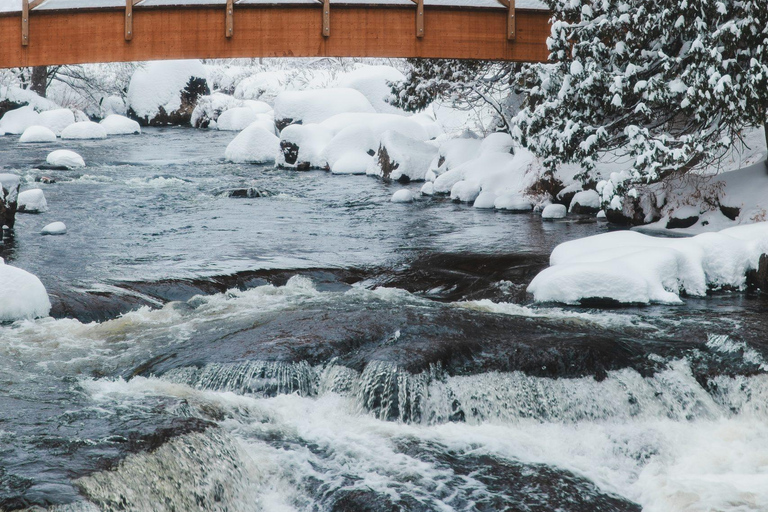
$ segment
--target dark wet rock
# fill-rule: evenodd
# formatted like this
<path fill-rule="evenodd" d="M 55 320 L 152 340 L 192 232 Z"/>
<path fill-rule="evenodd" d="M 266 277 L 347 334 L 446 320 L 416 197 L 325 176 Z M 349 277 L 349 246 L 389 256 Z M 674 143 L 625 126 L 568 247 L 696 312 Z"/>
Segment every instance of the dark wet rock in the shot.
<path fill-rule="evenodd" d="M 734 221 L 740 216 L 741 208 L 733 206 L 727 206 L 720 203 L 719 208 L 722 214 L 730 220 Z"/>
<path fill-rule="evenodd" d="M 295 124 L 302 124 L 301 120 L 295 121 L 291 118 L 284 118 L 275 120 L 275 125 L 278 132 L 279 133 L 285 128 L 290 125 Z"/>
<path fill-rule="evenodd" d="M 762 254 L 759 259 L 758 269 L 747 271 L 747 286 L 751 289 L 756 289 L 768 294 L 768 255 Z"/>
<path fill-rule="evenodd" d="M 390 177 L 393 171 L 397 170 L 399 167 L 399 163 L 392 160 L 389 155 L 387 147 L 380 146 L 377 155 L 377 160 L 381 178 L 385 181 L 391 181 Z M 403 180 L 402 183 L 406 183 L 411 180 L 406 176 L 402 176 Z"/>
<path fill-rule="evenodd" d="M 52 177 L 44 176 L 35 176 L 34 181 L 38 183 L 48 184 L 52 184 L 56 183 L 56 179 Z"/>
<path fill-rule="evenodd" d="M 271 195 L 268 191 L 262 190 L 252 187 L 245 188 L 238 188 L 220 189 L 215 191 L 213 195 L 235 198 L 251 198 L 268 197 Z"/>
<path fill-rule="evenodd" d="M 36 169 L 41 170 L 67 171 L 71 170 L 69 167 L 65 166 L 60 166 L 47 164 L 43 163 L 45 164 L 40 164 L 35 166 Z"/>
<path fill-rule="evenodd" d="M 681 218 L 671 217 L 668 221 L 666 225 L 666 229 L 683 229 L 688 228 L 696 224 L 699 220 L 699 216 L 689 216 L 691 217 Z"/>
<path fill-rule="evenodd" d="M 382 135 L 379 147 L 373 162 L 375 175 L 379 176 L 384 182 L 396 181 L 404 184 L 413 181 L 423 181 L 430 164 L 439 151 L 435 146 L 394 131 L 388 131 Z"/>
<path fill-rule="evenodd" d="M 6 98 L 7 99 L 0 100 L 0 118 L 2 118 L 5 113 L 11 110 L 17 109 L 27 105 L 27 102 L 22 102 L 20 103 L 12 101 Z"/>
<path fill-rule="evenodd" d="M 191 118 L 199 97 L 211 94 L 205 78 L 191 77 L 186 86 L 180 93 L 181 103 L 180 107 L 176 111 L 168 112 L 161 106 L 156 114 L 152 117 L 146 116 L 142 117 L 138 116 L 132 108 L 129 108 L 127 115 L 138 122 L 143 126 L 165 126 L 174 125 L 176 126 L 189 125 Z"/>
<path fill-rule="evenodd" d="M 298 162 L 299 149 L 298 145 L 292 142 L 281 140 L 280 143 L 280 150 L 283 155 L 284 163 L 290 166 L 295 167 L 301 170 L 309 168 L 309 162 Z"/>
<path fill-rule="evenodd" d="M 606 219 L 611 223 L 623 226 L 637 226 L 647 224 L 658 221 L 661 217 L 661 209 L 656 205 L 659 203 L 655 194 L 649 191 L 645 191 L 636 197 L 624 196 L 622 199 L 622 209 L 606 208 Z"/>
<path fill-rule="evenodd" d="M 0 198 L 0 227 L 7 225 L 9 229 L 13 229 L 15 224 L 15 217 L 18 206 L 18 196 L 20 185 L 19 177 L 14 174 L 6 174 L 0 174 L 0 187 L 2 191 Z"/>

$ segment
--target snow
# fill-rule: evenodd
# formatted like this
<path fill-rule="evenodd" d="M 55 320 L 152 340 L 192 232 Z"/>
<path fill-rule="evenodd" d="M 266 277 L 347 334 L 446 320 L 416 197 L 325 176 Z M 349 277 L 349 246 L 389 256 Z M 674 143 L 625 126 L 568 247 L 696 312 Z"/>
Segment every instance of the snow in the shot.
<path fill-rule="evenodd" d="M 403 73 L 393 67 L 381 65 L 382 66 L 362 66 L 341 76 L 336 83 L 337 87 L 355 89 L 365 96 L 378 113 L 403 113 L 398 109 L 387 102 L 392 96 L 391 87 L 387 82 L 395 82 L 404 81 L 406 77 Z"/>
<path fill-rule="evenodd" d="M 438 155 L 430 166 L 430 168 L 437 176 L 443 173 L 480 156 L 480 150 L 482 143 L 481 139 L 460 138 L 446 140 L 440 146 Z"/>
<path fill-rule="evenodd" d="M 110 114 L 99 123 L 106 131 L 107 135 L 141 134 L 141 129 L 139 123 L 122 115 L 114 114 Z"/>
<path fill-rule="evenodd" d="M 298 149 L 298 156 L 295 164 L 288 164 L 285 160 L 285 156 L 282 150 L 278 155 L 277 165 L 291 167 L 306 164 L 313 168 L 324 168 L 327 164 L 323 155 L 325 147 L 329 144 L 332 139 L 332 135 L 330 131 L 321 125 L 315 124 L 307 125 L 290 125 L 283 129 L 280 134 L 281 145 L 286 144 L 295 145 Z"/>
<path fill-rule="evenodd" d="M 47 225 L 42 229 L 41 234 L 44 235 L 62 235 L 66 234 L 67 230 L 66 225 L 62 222 L 54 222 Z"/>
<path fill-rule="evenodd" d="M 0 321 L 4 322 L 21 320 L 48 316 L 51 308 L 51 304 L 45 287 L 37 277 L 24 270 L 4 263 L 0 257 Z"/>
<path fill-rule="evenodd" d="M 330 168 L 332 174 L 337 174 L 341 175 L 345 174 L 349 175 L 354 174 L 365 174 L 370 164 L 372 157 L 366 153 L 360 152 L 348 152 L 336 160 Z"/>
<path fill-rule="evenodd" d="M 391 198 L 391 202 L 396 203 L 405 203 L 414 201 L 415 198 L 413 193 L 407 189 L 402 189 L 397 191 L 393 194 Z"/>
<path fill-rule="evenodd" d="M 768 223 L 762 222 L 727 229 L 714 233 L 705 233 L 689 238 L 667 238 L 653 237 L 632 231 L 622 231 L 607 233 L 563 243 L 555 248 L 550 257 L 550 266 L 535 277 L 527 289 L 537 301 L 575 303 L 592 298 L 610 299 L 623 303 L 680 303 L 679 293 L 684 292 L 692 296 L 704 296 L 708 289 L 745 289 L 747 272 L 757 268 L 761 254 L 768 253 Z"/>
<path fill-rule="evenodd" d="M 28 213 L 41 213 L 47 211 L 47 202 L 43 191 L 39 189 L 31 189 L 19 193 L 18 198 L 18 211 L 22 211 Z"/>
<path fill-rule="evenodd" d="M 277 95 L 284 91 L 286 88 L 287 77 L 285 73 L 280 71 L 270 71 L 258 73 L 244 79 L 237 84 L 234 93 L 235 98 L 246 100 L 260 100 L 266 102 L 274 102 Z"/>
<path fill-rule="evenodd" d="M 533 206 L 530 200 L 526 199 L 523 195 L 511 193 L 502 195 L 496 198 L 494 205 L 495 209 L 517 212 L 528 212 L 532 210 Z"/>
<path fill-rule="evenodd" d="M 482 189 L 481 184 L 473 180 L 462 180 L 454 184 L 455 185 L 451 188 L 450 197 L 451 199 L 457 201 L 471 203 L 479 196 Z M 486 191 L 484 199 L 486 202 L 490 200 L 487 196 L 492 196 L 492 200 L 495 201 L 495 194 Z"/>
<path fill-rule="evenodd" d="M 82 157 L 78 154 L 69 150 L 57 150 L 52 152 L 47 156 L 46 161 L 50 166 L 73 168 L 84 167 L 85 163 Z"/>
<path fill-rule="evenodd" d="M 436 146 L 410 137 L 394 130 L 383 132 L 380 139 L 380 146 L 376 156 L 372 161 L 366 173 L 393 180 L 402 181 L 423 181 L 430 164 L 437 152 Z M 397 165 L 390 170 L 388 177 L 384 167 L 389 161 Z"/>
<path fill-rule="evenodd" d="M 478 194 L 473 203 L 473 208 L 484 209 L 494 209 L 497 198 L 496 194 L 492 192 L 482 192 Z M 453 195 L 453 189 L 452 192 Z"/>
<path fill-rule="evenodd" d="M 7 134 L 22 134 L 28 127 L 40 124 L 39 113 L 35 111 L 32 106 L 26 106 L 16 109 L 7 111 L 0 120 L 0 135 Z"/>
<path fill-rule="evenodd" d="M 177 60 L 169 61 L 149 62 L 135 71 L 130 82 L 127 95 L 128 105 L 138 117 L 151 119 L 155 117 L 161 107 L 168 113 L 178 110 L 181 105 L 181 93 L 185 88 L 191 78 L 207 78 L 206 70 L 201 61 L 197 60 Z"/>
<path fill-rule="evenodd" d="M 319 123 L 338 114 L 355 112 L 366 113 L 376 113 L 375 109 L 364 95 L 355 89 L 345 88 L 296 91 L 285 91 L 278 94 L 274 104 L 274 114 L 276 122 L 288 122 L 306 124 Z"/>
<path fill-rule="evenodd" d="M 264 129 L 274 134 L 275 131 L 274 120 L 270 113 L 261 113 L 249 106 L 231 108 L 223 112 L 218 118 L 216 128 L 225 131 L 240 131 L 255 123 Z"/>
<path fill-rule="evenodd" d="M 0 197 L 7 192 L 7 196 L 3 198 L 7 203 L 11 203 L 17 200 L 17 196 L 20 183 L 20 178 L 18 175 L 9 173 L 2 173 L 0 176 L 0 188 L 3 188 L 0 192 Z"/>
<path fill-rule="evenodd" d="M 271 131 L 266 130 L 258 121 L 246 128 L 232 140 L 225 150 L 225 158 L 229 161 L 236 163 L 261 163 L 274 162 L 279 150 L 280 139 Z"/>
<path fill-rule="evenodd" d="M 47 127 L 57 135 L 55 136 L 60 136 L 63 130 L 68 126 L 75 123 L 75 117 L 73 112 L 69 109 L 56 109 L 45 111 L 40 113 L 38 120 L 39 125 Z"/>
<path fill-rule="evenodd" d="M 107 139 L 107 131 L 103 125 L 89 121 L 83 121 L 81 122 L 77 122 L 69 126 L 62 131 L 61 138 L 66 139 L 86 140 L 91 139 Z"/>
<path fill-rule="evenodd" d="M 44 126 L 35 125 L 27 128 L 20 137 L 19 142 L 24 143 L 43 143 L 56 142 L 57 138 L 54 132 Z"/>
<path fill-rule="evenodd" d="M 541 215 L 543 219 L 561 219 L 566 217 L 567 211 L 566 206 L 561 204 L 550 204 L 544 208 Z"/>
<path fill-rule="evenodd" d="M 432 138 L 428 128 L 414 116 L 407 117 L 401 115 L 381 113 L 343 113 L 331 117 L 319 124 L 330 132 L 333 136 L 345 128 L 355 125 L 364 126 L 373 132 L 374 136 L 379 137 L 386 131 L 395 131 L 414 139 L 424 141 Z"/>
<path fill-rule="evenodd" d="M 364 174 L 372 159 L 371 153 L 375 153 L 379 145 L 379 139 L 370 128 L 363 124 L 354 124 L 344 128 L 337 133 L 324 148 L 322 155 L 332 172 L 338 174 Z"/>
<path fill-rule="evenodd" d="M 594 190 L 588 190 L 582 191 L 576 193 L 572 199 L 570 205 L 571 211 L 576 204 L 577 204 L 583 207 L 587 207 L 597 209 L 599 209 L 601 205 L 600 202 L 600 197 L 598 193 Z"/>

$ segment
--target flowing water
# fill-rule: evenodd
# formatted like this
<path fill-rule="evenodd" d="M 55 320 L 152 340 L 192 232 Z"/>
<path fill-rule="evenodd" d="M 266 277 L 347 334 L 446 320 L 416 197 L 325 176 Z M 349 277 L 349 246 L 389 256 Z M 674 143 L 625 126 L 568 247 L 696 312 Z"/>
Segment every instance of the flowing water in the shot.
<path fill-rule="evenodd" d="M 524 290 L 557 243 L 607 230 L 604 225 L 573 221 L 542 223 L 539 217 L 481 211 L 434 198 L 403 206 L 388 201 L 397 187 L 363 176 L 347 177 L 223 163 L 221 155 L 232 134 L 176 129 L 153 129 L 140 136 L 70 144 L 90 165 L 79 171 L 36 170 L 52 146 L 21 146 L 11 137 L 0 139 L 0 166 L 21 173 L 28 189 L 40 175 L 56 178 L 56 184 L 41 184 L 50 205 L 47 213 L 18 215 L 15 237 L 2 248 L 5 261 L 39 275 L 52 297 L 52 317 L 0 326 L 0 509 L 46 508 L 62 511 L 128 510 L 491 511 L 767 511 L 768 503 L 768 303 L 757 294 L 723 293 L 673 306 L 605 310 L 533 305 Z M 41 226 L 58 219 L 68 224 L 67 236 L 40 237 Z M 252 187 L 265 193 L 260 198 L 230 198 L 223 190 Z"/>

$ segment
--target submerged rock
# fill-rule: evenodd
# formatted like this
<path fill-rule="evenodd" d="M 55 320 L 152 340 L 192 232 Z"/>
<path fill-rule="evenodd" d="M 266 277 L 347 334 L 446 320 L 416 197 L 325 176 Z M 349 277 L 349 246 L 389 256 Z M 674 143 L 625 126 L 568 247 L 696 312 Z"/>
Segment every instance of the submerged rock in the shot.
<path fill-rule="evenodd" d="M 235 198 L 249 198 L 268 197 L 271 195 L 268 191 L 262 190 L 252 187 L 246 188 L 238 188 L 220 189 L 214 192 L 214 195 Z"/>

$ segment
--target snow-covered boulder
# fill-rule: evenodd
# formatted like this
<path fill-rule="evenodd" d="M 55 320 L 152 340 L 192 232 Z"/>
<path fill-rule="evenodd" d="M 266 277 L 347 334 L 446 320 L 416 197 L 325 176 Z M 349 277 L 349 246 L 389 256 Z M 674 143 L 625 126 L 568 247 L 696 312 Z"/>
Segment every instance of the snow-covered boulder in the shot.
<path fill-rule="evenodd" d="M 569 210 L 571 213 L 578 214 L 586 214 L 593 215 L 600 211 L 601 203 L 599 195 L 595 190 L 584 190 L 586 191 L 577 192 L 571 200 Z"/>
<path fill-rule="evenodd" d="M 248 107 L 242 106 L 240 107 L 234 107 L 222 112 L 217 121 L 217 129 L 224 131 L 242 131 L 256 120 L 258 114 L 252 109 Z"/>
<path fill-rule="evenodd" d="M 333 174 L 365 174 L 379 143 L 378 137 L 365 125 L 356 124 L 348 126 L 337 133 L 324 148 L 322 155 Z"/>
<path fill-rule="evenodd" d="M 565 205 L 559 204 L 548 204 L 543 210 L 541 214 L 542 219 L 548 220 L 561 219 L 566 217 L 567 213 L 567 209 Z"/>
<path fill-rule="evenodd" d="M 205 67 L 199 60 L 185 60 L 181 61 L 167 61 L 149 62 L 135 71 L 130 82 L 127 95 L 128 105 L 128 116 L 135 119 L 142 125 L 158 126 L 169 125 L 184 125 L 189 124 L 199 96 L 210 94 L 206 79 L 207 75 Z"/>
<path fill-rule="evenodd" d="M 280 93 L 286 89 L 287 83 L 287 77 L 284 71 L 271 71 L 258 73 L 244 79 L 237 84 L 234 93 L 235 98 L 246 100 L 259 100 L 268 103 L 272 103 Z"/>
<path fill-rule="evenodd" d="M 275 123 L 279 131 L 292 124 L 304 124 L 319 123 L 337 114 L 354 112 L 365 113 L 375 113 L 375 109 L 364 95 L 355 89 L 343 88 L 296 91 L 285 91 L 279 94 L 275 100 L 274 107 Z"/>
<path fill-rule="evenodd" d="M 429 182 L 424 183 L 420 191 L 421 195 L 427 196 L 431 196 L 434 195 L 434 186 L 433 182 Z"/>
<path fill-rule="evenodd" d="M 270 114 L 273 118 L 274 111 L 272 107 L 267 103 L 263 101 L 257 100 L 247 99 L 242 101 L 243 106 L 247 107 L 251 109 L 258 114 Z"/>
<path fill-rule="evenodd" d="M 52 131 L 58 136 L 60 136 L 63 130 L 70 125 L 76 122 L 74 113 L 68 109 L 55 109 L 42 112 L 39 115 L 38 124 L 46 127 Z"/>
<path fill-rule="evenodd" d="M 47 211 L 47 202 L 43 191 L 39 189 L 32 189 L 18 193 L 18 201 L 17 212 L 30 213 L 41 213 Z"/>
<path fill-rule="evenodd" d="M 336 160 L 330 170 L 332 174 L 346 175 L 365 174 L 370 164 L 372 157 L 366 153 L 358 152 L 350 152 L 344 154 L 342 157 Z"/>
<path fill-rule="evenodd" d="M 40 114 L 34 110 L 32 106 L 26 106 L 16 109 L 7 111 L 0 120 L 0 135 L 7 134 L 14 134 L 21 135 L 28 127 L 40 124 Z"/>
<path fill-rule="evenodd" d="M 369 168 L 368 174 L 376 175 L 387 181 L 392 180 L 406 183 L 410 181 L 423 181 L 430 164 L 437 152 L 437 146 L 414 139 L 397 131 L 388 131 L 381 135 L 378 151 Z"/>
<path fill-rule="evenodd" d="M 437 176 L 460 165 L 479 157 L 482 142 L 480 139 L 462 138 L 445 140 L 439 147 L 438 154 L 430 165 L 430 169 Z"/>
<path fill-rule="evenodd" d="M 274 162 L 280 149 L 280 139 L 273 132 L 265 130 L 259 123 L 254 123 L 246 128 L 232 140 L 225 150 L 225 158 L 229 161 L 237 163 L 261 163 Z"/>
<path fill-rule="evenodd" d="M 360 92 L 366 97 L 377 112 L 394 113 L 402 113 L 402 111 L 389 103 L 394 99 L 391 90 L 390 82 L 398 82 L 406 80 L 404 74 L 393 67 L 384 65 L 374 66 L 364 65 L 342 75 L 337 82 L 337 87 L 354 89 Z"/>
<path fill-rule="evenodd" d="M 391 198 L 391 202 L 396 203 L 402 203 L 413 202 L 415 198 L 414 194 L 410 190 L 406 189 L 402 189 L 397 191 L 393 194 Z"/>
<path fill-rule="evenodd" d="M 501 195 L 497 197 L 494 203 L 494 208 L 513 212 L 530 212 L 533 208 L 532 202 L 522 195 L 517 193 L 506 193 L 508 194 Z"/>
<path fill-rule="evenodd" d="M 116 135 L 141 134 L 141 128 L 138 122 L 121 115 L 115 114 L 111 114 L 102 120 L 100 124 L 106 131 L 107 135 Z"/>
<path fill-rule="evenodd" d="M 289 125 L 280 132 L 280 149 L 278 156 L 277 165 L 281 167 L 294 168 L 302 170 L 314 168 L 324 170 L 327 166 L 327 162 L 324 157 L 324 150 L 332 139 L 332 132 L 319 124 L 311 124 L 307 125 Z"/>
<path fill-rule="evenodd" d="M 74 123 L 63 130 L 61 136 L 62 139 L 77 140 L 82 140 L 107 139 L 107 132 L 104 126 L 90 121 L 83 121 Z"/>
<path fill-rule="evenodd" d="M 7 322 L 48 316 L 51 308 L 51 304 L 45 287 L 37 277 L 26 271 L 4 263 L 0 257 L 0 321 Z"/>
<path fill-rule="evenodd" d="M 483 138 L 479 149 L 480 153 L 491 153 L 495 152 L 499 153 L 512 153 L 514 142 L 512 138 L 509 134 L 502 132 L 489 134 L 484 140 Z"/>
<path fill-rule="evenodd" d="M 618 231 L 566 242 L 556 247 L 550 258 L 550 266 L 535 277 L 527 289 L 537 301 L 575 303 L 598 299 L 624 303 L 680 303 L 679 293 L 684 292 L 693 296 L 704 296 L 708 289 L 743 289 L 746 285 L 747 273 L 758 268 L 761 255 L 768 253 L 768 223 L 764 222 L 727 229 L 713 233 L 706 233 L 689 238 L 667 238 L 653 237 L 630 231 Z"/>
<path fill-rule="evenodd" d="M 483 209 L 494 209 L 497 198 L 497 196 L 494 192 L 487 191 L 483 192 L 480 192 L 474 200 L 473 205 L 474 208 Z M 455 187 L 456 189 L 456 184 L 452 190 L 452 194 Z"/>
<path fill-rule="evenodd" d="M 20 178 L 17 174 L 3 173 L 0 176 L 0 223 L 0 227 L 7 225 L 9 228 L 13 228 L 15 224 L 15 216 L 17 209 L 20 184 Z"/>
<path fill-rule="evenodd" d="M 54 132 L 44 126 L 33 125 L 29 127 L 24 131 L 19 139 L 19 143 L 47 143 L 56 142 L 57 138 Z"/>
<path fill-rule="evenodd" d="M 46 159 L 47 164 L 54 167 L 59 167 L 71 169 L 72 168 L 85 167 L 85 163 L 82 157 L 78 154 L 69 150 L 56 150 L 49 154 Z"/>
<path fill-rule="evenodd" d="M 41 235 L 62 235 L 66 234 L 67 230 L 66 225 L 62 222 L 58 221 L 49 224 L 45 226 L 41 231 Z"/>
<path fill-rule="evenodd" d="M 454 184 L 454 185 L 451 189 L 450 198 L 455 201 L 462 202 L 472 203 L 477 199 L 481 192 L 482 189 L 481 184 L 473 180 L 462 180 Z M 486 194 L 491 194 L 493 193 L 486 192 Z"/>
<path fill-rule="evenodd" d="M 230 109 L 243 106 L 243 102 L 231 96 L 218 92 L 212 94 L 199 97 L 190 119 L 190 124 L 196 128 L 216 128 L 219 116 L 224 112 Z"/>

